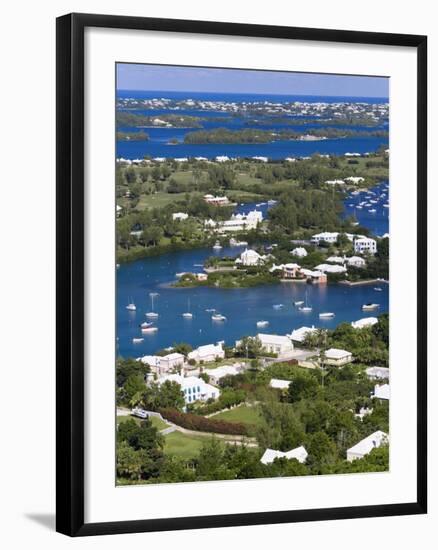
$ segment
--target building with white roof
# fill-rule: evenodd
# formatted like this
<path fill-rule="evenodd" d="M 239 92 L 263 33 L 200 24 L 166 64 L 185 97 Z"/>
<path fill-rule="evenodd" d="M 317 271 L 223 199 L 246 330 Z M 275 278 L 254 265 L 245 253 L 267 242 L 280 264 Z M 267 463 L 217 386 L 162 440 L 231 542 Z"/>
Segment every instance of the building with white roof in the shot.
<path fill-rule="evenodd" d="M 314 268 L 316 271 L 320 271 L 326 273 L 338 274 L 339 273 L 345 273 L 347 272 L 347 268 L 343 265 L 324 264 L 320 264 Z"/>
<path fill-rule="evenodd" d="M 356 329 L 361 329 L 365 327 L 372 326 L 378 323 L 378 319 L 375 317 L 365 317 L 367 318 L 363 318 L 356 321 L 351 322 L 351 326 Z"/>
<path fill-rule="evenodd" d="M 204 369 L 203 371 L 209 378 L 210 383 L 215 385 L 219 384 L 221 379 L 227 376 L 234 376 L 242 372 L 244 367 L 244 363 L 235 363 L 232 365 L 226 365 L 211 369 Z"/>
<path fill-rule="evenodd" d="M 220 395 L 220 390 L 217 388 L 205 382 L 200 378 L 193 376 L 189 376 L 185 377 L 178 374 L 172 374 L 162 377 L 158 380 L 158 384 L 160 385 L 167 381 L 171 382 L 175 382 L 180 385 L 183 393 L 186 404 L 192 403 L 196 401 L 206 401 L 209 399 L 217 399 Z"/>
<path fill-rule="evenodd" d="M 295 247 L 291 252 L 292 255 L 299 257 L 306 257 L 308 254 L 307 250 L 303 247 Z"/>
<path fill-rule="evenodd" d="M 162 357 L 160 363 L 160 368 L 164 369 L 169 370 L 183 366 L 185 361 L 185 356 L 180 353 L 173 352 L 169 354 Z"/>
<path fill-rule="evenodd" d="M 350 176 L 345 178 L 345 181 L 355 184 L 356 184 L 360 183 L 364 181 L 364 178 L 359 176 Z"/>
<path fill-rule="evenodd" d="M 385 400 L 389 400 L 390 398 L 390 385 L 388 384 L 384 384 L 380 385 L 376 384 L 374 388 L 374 393 L 372 396 L 372 398 L 380 399 Z"/>
<path fill-rule="evenodd" d="M 240 258 L 240 262 L 237 262 L 245 266 L 256 266 L 260 264 L 264 261 L 263 257 L 254 250 L 250 249 L 245 249 L 245 251 L 241 253 Z"/>
<path fill-rule="evenodd" d="M 230 204 L 230 203 L 229 199 L 225 196 L 215 196 L 210 194 L 206 194 L 203 198 L 206 203 L 211 204 L 217 206 L 226 206 Z"/>
<path fill-rule="evenodd" d="M 389 436 L 385 432 L 378 430 L 362 440 L 352 447 L 347 450 L 347 461 L 352 462 L 353 460 L 360 459 L 369 454 L 372 450 L 381 446 L 389 443 Z"/>
<path fill-rule="evenodd" d="M 294 459 L 301 463 L 305 463 L 307 458 L 308 454 L 304 446 L 301 446 L 286 452 L 282 452 L 277 450 L 270 449 L 266 449 L 263 455 L 259 461 L 265 465 L 273 463 L 275 459 L 279 458 Z"/>
<path fill-rule="evenodd" d="M 374 255 L 377 251 L 377 244 L 376 240 L 368 237 L 361 237 L 354 240 L 354 251 L 357 253 L 362 253 L 367 252 Z"/>
<path fill-rule="evenodd" d="M 217 223 L 220 232 L 228 232 L 248 230 L 252 230 L 257 228 L 258 224 L 263 221 L 263 213 L 260 211 L 254 210 L 244 214 L 233 214 L 230 219 L 222 222 Z"/>
<path fill-rule="evenodd" d="M 191 359 L 197 362 L 208 362 L 215 361 L 218 357 L 218 359 L 222 359 L 226 356 L 223 347 L 223 342 L 219 342 L 216 344 L 212 344 L 204 345 L 200 346 L 192 351 L 188 355 L 188 359 L 191 360 Z"/>
<path fill-rule="evenodd" d="M 371 367 L 368 367 L 365 372 L 370 380 L 378 380 L 389 379 L 390 373 L 390 369 L 386 367 L 382 367 L 375 366 Z"/>
<path fill-rule="evenodd" d="M 361 268 L 366 266 L 366 262 L 364 258 L 357 256 L 351 256 L 353 257 L 346 258 L 347 262 L 348 265 L 351 266 Z"/>
<path fill-rule="evenodd" d="M 307 335 L 310 334 L 317 332 L 318 329 L 314 327 L 315 326 L 309 327 L 304 326 L 297 329 L 293 330 L 290 336 L 291 338 L 294 342 L 303 343 Z"/>
<path fill-rule="evenodd" d="M 329 365 L 336 366 L 342 366 L 346 364 L 351 363 L 353 359 L 351 352 L 345 350 L 334 348 L 330 348 L 325 352 L 324 357 L 324 363 Z"/>
<path fill-rule="evenodd" d="M 326 257 L 326 262 L 332 263 L 343 264 L 345 263 L 345 258 L 340 256 L 331 256 L 327 258 Z"/>
<path fill-rule="evenodd" d="M 340 179 L 336 179 L 334 180 L 328 180 L 324 182 L 325 184 L 330 185 L 343 185 L 345 184 L 344 180 Z"/>
<path fill-rule="evenodd" d="M 322 241 L 325 242 L 330 243 L 334 243 L 338 240 L 339 232 L 321 232 L 323 233 L 316 234 L 312 236 L 311 241 L 312 242 L 317 244 Z"/>
<path fill-rule="evenodd" d="M 264 350 L 269 353 L 274 353 L 281 356 L 282 355 L 293 351 L 294 347 L 291 339 L 287 336 L 283 336 L 272 334 L 258 334 L 257 337 L 260 341 Z"/>
<path fill-rule="evenodd" d="M 289 380 L 275 379 L 274 378 L 270 380 L 269 385 L 271 388 L 283 390 L 288 389 L 290 384 L 292 383 Z"/>
<path fill-rule="evenodd" d="M 188 214 L 183 212 L 177 212 L 172 214 L 172 219 L 175 220 L 182 221 L 188 219 Z"/>

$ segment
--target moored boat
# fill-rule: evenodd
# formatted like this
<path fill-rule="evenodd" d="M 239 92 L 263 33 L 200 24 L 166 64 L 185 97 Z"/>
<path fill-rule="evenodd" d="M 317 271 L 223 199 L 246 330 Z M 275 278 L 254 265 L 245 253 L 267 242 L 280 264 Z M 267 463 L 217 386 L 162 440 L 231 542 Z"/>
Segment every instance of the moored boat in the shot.
<path fill-rule="evenodd" d="M 362 310 L 367 311 L 376 310 L 379 306 L 379 304 L 373 303 L 369 303 L 362 305 Z"/>
<path fill-rule="evenodd" d="M 215 321 L 225 321 L 226 319 L 227 318 L 223 315 L 218 313 L 214 313 L 211 317 L 212 320 Z"/>
<path fill-rule="evenodd" d="M 333 318 L 335 315 L 335 313 L 331 312 L 322 312 L 324 313 L 320 313 L 319 316 L 321 318 Z"/>
<path fill-rule="evenodd" d="M 256 325 L 258 328 L 262 328 L 268 326 L 269 324 L 269 322 L 264 320 L 260 320 L 262 321 L 257 321 Z"/>

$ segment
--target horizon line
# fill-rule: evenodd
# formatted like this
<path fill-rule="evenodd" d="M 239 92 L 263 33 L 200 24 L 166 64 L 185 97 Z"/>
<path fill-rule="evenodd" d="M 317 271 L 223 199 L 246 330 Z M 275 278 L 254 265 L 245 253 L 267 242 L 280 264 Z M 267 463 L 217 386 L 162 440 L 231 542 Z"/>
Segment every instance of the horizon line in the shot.
<path fill-rule="evenodd" d="M 376 98 L 389 100 L 389 96 L 360 95 L 350 95 L 318 94 L 304 94 L 284 93 L 280 94 L 269 92 L 226 92 L 186 90 L 169 90 L 128 88 L 116 88 L 117 92 L 125 91 L 138 92 L 145 92 L 152 93 L 150 92 L 178 93 L 211 94 L 223 94 L 246 95 L 255 95 L 266 96 L 266 95 L 282 97 L 287 96 L 318 97 L 339 97 Z"/>

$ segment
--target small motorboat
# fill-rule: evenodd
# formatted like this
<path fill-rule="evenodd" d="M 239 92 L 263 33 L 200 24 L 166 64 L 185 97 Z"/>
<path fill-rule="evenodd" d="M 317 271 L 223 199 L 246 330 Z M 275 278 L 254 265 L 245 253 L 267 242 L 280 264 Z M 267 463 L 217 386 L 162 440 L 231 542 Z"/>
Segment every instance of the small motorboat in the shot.
<path fill-rule="evenodd" d="M 210 313 L 214 313 L 216 310 L 213 308 L 209 308 L 205 310 L 206 312 Z"/>
<path fill-rule="evenodd" d="M 215 250 L 219 250 L 222 249 L 222 245 L 218 242 L 220 241 L 216 241 L 216 242 L 212 248 Z"/>
<path fill-rule="evenodd" d="M 293 302 L 294 306 L 298 307 L 299 306 L 303 305 L 304 303 L 304 301 L 302 300 L 298 300 L 300 301 L 295 301 Z"/>
<path fill-rule="evenodd" d="M 380 287 L 374 287 L 374 289 L 372 290 L 380 292 L 384 290 Z"/>
<path fill-rule="evenodd" d="M 327 319 L 329 318 L 333 318 L 335 315 L 335 313 L 331 312 L 324 312 L 319 314 L 319 318 Z"/>
<path fill-rule="evenodd" d="M 273 307 L 273 309 L 278 310 L 283 308 L 285 306 L 282 304 L 274 304 Z"/>
<path fill-rule="evenodd" d="M 375 310 L 379 308 L 379 304 L 373 303 L 369 303 L 362 305 L 362 311 L 368 311 Z"/>
<path fill-rule="evenodd" d="M 133 303 L 129 303 L 126 307 L 127 310 L 130 311 L 136 311 L 136 305 Z"/>
<path fill-rule="evenodd" d="M 183 318 L 188 319 L 192 319 L 193 317 L 193 315 L 190 311 L 190 299 L 188 299 L 188 305 L 187 312 L 184 312 L 182 315 Z"/>
<path fill-rule="evenodd" d="M 154 326 L 148 326 L 150 327 L 142 328 L 142 333 L 151 333 L 156 332 L 158 331 L 158 327 Z"/>
<path fill-rule="evenodd" d="M 144 338 L 141 338 L 137 337 L 132 339 L 132 343 L 135 344 L 142 343 L 144 340 Z"/>
<path fill-rule="evenodd" d="M 257 321 L 256 325 L 258 328 L 262 328 L 268 326 L 269 324 L 269 322 L 264 320 L 260 320 L 262 321 Z"/>
<path fill-rule="evenodd" d="M 153 325 L 153 323 L 145 321 L 146 322 L 141 323 L 140 328 L 143 330 Z"/>
<path fill-rule="evenodd" d="M 311 312 L 313 308 L 309 306 L 302 306 L 304 307 L 299 307 L 299 311 L 306 313 Z"/>
<path fill-rule="evenodd" d="M 368 212 L 371 213 L 376 213 L 376 209 L 369 209 Z"/>
<path fill-rule="evenodd" d="M 217 313 L 216 313 L 211 316 L 212 321 L 217 321 L 221 322 L 226 320 L 226 317 L 224 315 Z"/>

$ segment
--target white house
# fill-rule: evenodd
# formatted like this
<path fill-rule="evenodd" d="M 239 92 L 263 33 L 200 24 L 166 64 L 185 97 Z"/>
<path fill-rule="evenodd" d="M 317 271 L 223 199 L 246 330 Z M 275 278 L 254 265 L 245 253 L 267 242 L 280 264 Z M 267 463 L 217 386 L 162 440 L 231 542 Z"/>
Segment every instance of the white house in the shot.
<path fill-rule="evenodd" d="M 377 251 L 377 244 L 376 240 L 368 237 L 361 237 L 354 240 L 354 251 L 357 253 L 362 253 L 367 252 L 374 255 Z"/>
<path fill-rule="evenodd" d="M 307 250 L 303 247 L 295 247 L 291 252 L 292 255 L 299 257 L 306 257 L 308 254 Z"/>
<path fill-rule="evenodd" d="M 318 245 L 321 241 L 329 243 L 334 243 L 338 240 L 339 232 L 321 232 L 323 233 L 316 234 L 312 236 L 311 241 L 312 242 Z"/>
<path fill-rule="evenodd" d="M 230 204 L 228 197 L 224 196 L 215 196 L 211 194 L 205 194 L 203 198 L 206 203 L 217 206 L 226 206 Z"/>
<path fill-rule="evenodd" d="M 188 360 L 192 359 L 198 362 L 206 362 L 215 361 L 217 358 L 222 359 L 226 356 L 223 347 L 223 342 L 219 342 L 216 344 L 211 344 L 200 346 L 192 351 L 188 355 Z"/>
<path fill-rule="evenodd" d="M 364 179 L 363 177 L 355 176 L 350 176 L 345 178 L 345 181 L 352 182 L 350 183 L 356 184 L 360 183 L 364 181 Z"/>
<path fill-rule="evenodd" d="M 345 258 L 340 256 L 331 256 L 327 258 L 326 257 L 326 262 L 338 264 L 344 264 L 345 262 Z"/>
<path fill-rule="evenodd" d="M 263 214 L 261 211 L 253 210 L 246 214 L 238 214 L 232 215 L 230 219 L 223 222 L 218 222 L 219 230 L 221 232 L 228 232 L 248 230 L 256 229 L 257 225 L 263 221 Z"/>
<path fill-rule="evenodd" d="M 250 249 L 245 249 L 245 251 L 241 253 L 240 258 L 240 263 L 245 266 L 254 266 L 258 265 L 263 262 L 263 257 L 254 250 Z"/>
<path fill-rule="evenodd" d="M 232 365 L 226 365 L 211 369 L 204 369 L 203 371 L 209 378 L 209 382 L 215 385 L 219 384 L 221 379 L 227 376 L 234 376 L 242 372 L 244 364 L 240 363 L 235 363 Z"/>
<path fill-rule="evenodd" d="M 365 317 L 367 318 L 363 318 L 356 321 L 351 322 L 351 326 L 356 329 L 361 329 L 365 327 L 372 326 L 378 323 L 378 319 L 375 317 Z"/>
<path fill-rule="evenodd" d="M 271 379 L 269 385 L 270 387 L 275 389 L 286 390 L 288 389 L 290 384 L 291 384 L 291 381 L 287 380 L 277 379 L 272 378 L 274 379 Z"/>
<path fill-rule="evenodd" d="M 366 266 L 366 262 L 364 258 L 357 256 L 353 256 L 346 259 L 349 266 L 351 266 L 361 268 Z"/>
<path fill-rule="evenodd" d="M 351 363 L 353 359 L 351 352 L 345 350 L 333 348 L 330 348 L 325 352 L 324 363 L 329 365 L 336 366 L 342 366 L 346 364 Z"/>
<path fill-rule="evenodd" d="M 390 398 L 390 385 L 388 384 L 384 384 L 380 385 L 376 384 L 374 388 L 374 393 L 372 396 L 372 398 L 380 399 L 385 400 L 389 400 Z"/>
<path fill-rule="evenodd" d="M 344 180 L 340 179 L 336 179 L 334 180 L 328 180 L 324 182 L 325 184 L 330 185 L 343 185 L 345 184 Z"/>
<path fill-rule="evenodd" d="M 370 380 L 378 380 L 389 379 L 390 373 L 390 369 L 386 367 L 381 367 L 376 366 L 372 367 L 368 367 L 365 372 Z"/>
<path fill-rule="evenodd" d="M 344 265 L 330 264 L 319 264 L 319 265 L 315 267 L 315 271 L 320 271 L 326 273 L 332 273 L 336 274 L 345 273 L 348 271 Z"/>
<path fill-rule="evenodd" d="M 184 366 L 185 359 L 184 355 L 175 352 L 161 357 L 160 368 L 166 369 L 167 371 L 176 368 Z"/>
<path fill-rule="evenodd" d="M 175 220 L 182 221 L 188 219 L 188 214 L 183 212 L 177 212 L 172 214 L 172 218 L 175 222 Z"/>
<path fill-rule="evenodd" d="M 378 430 L 362 440 L 352 447 L 347 450 L 347 461 L 352 462 L 353 460 L 360 459 L 369 454 L 372 450 L 381 446 L 389 443 L 389 436 L 385 432 Z"/>
<path fill-rule="evenodd" d="M 266 352 L 270 353 L 274 353 L 280 356 L 291 352 L 294 348 L 293 344 L 291 340 L 288 336 L 281 336 L 273 334 L 258 334 L 257 338 L 261 341 L 262 347 Z"/>
<path fill-rule="evenodd" d="M 282 452 L 277 450 L 270 449 L 266 449 L 263 455 L 259 461 L 265 465 L 273 463 L 276 458 L 296 459 L 301 463 L 305 463 L 308 455 L 306 449 L 302 446 L 296 448 L 286 452 Z"/>
<path fill-rule="evenodd" d="M 293 330 L 290 336 L 291 338 L 294 342 L 303 343 L 307 335 L 316 332 L 318 329 L 314 327 L 315 326 L 309 327 L 304 326 L 297 329 Z"/>
<path fill-rule="evenodd" d="M 185 377 L 177 374 L 165 375 L 158 380 L 158 384 L 160 385 L 167 381 L 178 383 L 181 387 L 186 403 L 192 403 L 196 401 L 206 401 L 209 399 L 217 399 L 220 395 L 220 390 L 217 388 L 205 382 L 200 378 L 193 376 L 189 376 Z"/>

